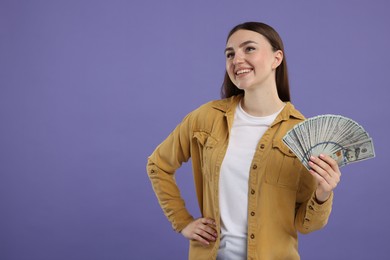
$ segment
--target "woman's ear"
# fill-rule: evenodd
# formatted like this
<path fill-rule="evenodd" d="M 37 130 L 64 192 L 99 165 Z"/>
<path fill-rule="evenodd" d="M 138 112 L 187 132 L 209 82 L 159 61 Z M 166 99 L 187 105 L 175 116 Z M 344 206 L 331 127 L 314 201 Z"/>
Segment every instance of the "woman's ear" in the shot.
<path fill-rule="evenodd" d="M 272 65 L 272 69 L 274 70 L 281 64 L 283 60 L 283 56 L 284 56 L 282 51 L 280 50 L 278 50 L 274 52 L 274 61 Z"/>

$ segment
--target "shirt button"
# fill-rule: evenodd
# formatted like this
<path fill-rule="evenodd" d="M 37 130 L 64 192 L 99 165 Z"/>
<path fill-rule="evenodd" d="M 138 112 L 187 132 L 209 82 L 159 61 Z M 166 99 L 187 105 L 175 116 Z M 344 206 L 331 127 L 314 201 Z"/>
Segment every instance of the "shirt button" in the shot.
<path fill-rule="evenodd" d="M 253 239 L 255 238 L 255 235 L 253 234 L 251 234 L 250 238 Z"/>
<path fill-rule="evenodd" d="M 255 190 L 253 189 L 251 189 L 251 193 L 252 195 L 255 194 Z"/>
<path fill-rule="evenodd" d="M 255 163 L 252 168 L 255 169 L 257 169 L 257 165 Z"/>
<path fill-rule="evenodd" d="M 265 147 L 264 143 L 263 145 L 262 143 L 260 146 L 261 149 L 264 149 Z"/>
<path fill-rule="evenodd" d="M 255 216 L 255 212 L 252 211 L 251 214 L 251 216 Z"/>

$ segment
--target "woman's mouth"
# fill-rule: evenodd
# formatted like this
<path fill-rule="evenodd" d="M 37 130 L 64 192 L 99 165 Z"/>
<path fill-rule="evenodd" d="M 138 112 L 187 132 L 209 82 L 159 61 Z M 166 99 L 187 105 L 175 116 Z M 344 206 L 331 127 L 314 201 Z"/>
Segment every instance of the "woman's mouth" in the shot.
<path fill-rule="evenodd" d="M 236 71 L 235 73 L 236 77 L 244 76 L 245 75 L 251 72 L 252 70 L 253 72 L 253 69 L 249 69 L 248 68 L 244 69 L 241 69 Z"/>

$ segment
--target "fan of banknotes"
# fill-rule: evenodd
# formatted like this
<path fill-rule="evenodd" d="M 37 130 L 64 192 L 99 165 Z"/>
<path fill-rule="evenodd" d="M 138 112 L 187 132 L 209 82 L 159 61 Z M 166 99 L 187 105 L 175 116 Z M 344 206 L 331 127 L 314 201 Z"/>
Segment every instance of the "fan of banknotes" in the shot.
<path fill-rule="evenodd" d="M 322 154 L 328 155 L 337 161 L 339 167 L 355 162 L 375 157 L 373 142 L 371 138 L 361 125 L 349 118 L 338 115 L 320 115 L 308 119 L 296 125 L 283 137 L 283 141 L 289 148 L 301 161 L 306 168 L 310 170 L 309 161 L 311 155 L 316 157 Z"/>

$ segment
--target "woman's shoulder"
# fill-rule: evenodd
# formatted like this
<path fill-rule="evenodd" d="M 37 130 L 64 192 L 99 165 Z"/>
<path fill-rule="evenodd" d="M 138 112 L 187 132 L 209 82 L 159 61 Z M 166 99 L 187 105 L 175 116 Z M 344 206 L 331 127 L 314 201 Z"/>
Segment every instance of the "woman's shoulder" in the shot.
<path fill-rule="evenodd" d="M 287 114 L 285 115 L 291 118 L 293 118 L 299 121 L 302 121 L 306 119 L 304 115 L 290 102 L 287 102 L 286 105 L 286 109 L 285 109 Z"/>
<path fill-rule="evenodd" d="M 192 126 L 196 128 L 202 127 L 206 128 L 211 125 L 215 124 L 222 121 L 220 120 L 225 117 L 226 112 L 234 108 L 236 103 L 238 103 L 238 97 L 232 97 L 230 98 L 215 100 L 210 101 L 201 105 L 197 108 L 188 114 L 187 117 Z"/>
<path fill-rule="evenodd" d="M 241 98 L 241 97 L 237 96 L 233 96 L 228 98 L 223 99 L 213 100 L 203 104 L 193 111 L 194 113 L 199 114 L 204 114 L 204 113 L 208 114 L 210 113 L 215 114 L 219 114 L 227 112 L 229 110 L 235 106 Z"/>

